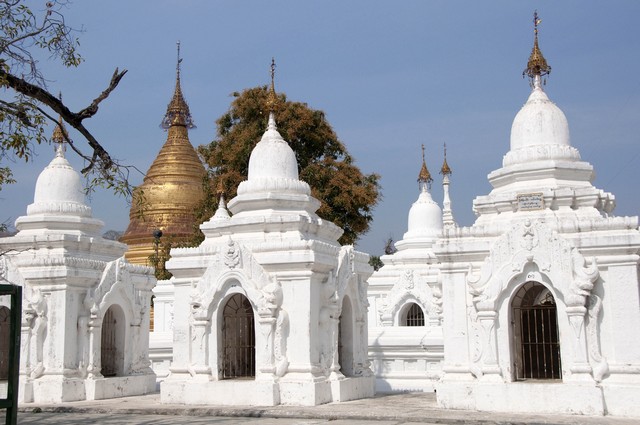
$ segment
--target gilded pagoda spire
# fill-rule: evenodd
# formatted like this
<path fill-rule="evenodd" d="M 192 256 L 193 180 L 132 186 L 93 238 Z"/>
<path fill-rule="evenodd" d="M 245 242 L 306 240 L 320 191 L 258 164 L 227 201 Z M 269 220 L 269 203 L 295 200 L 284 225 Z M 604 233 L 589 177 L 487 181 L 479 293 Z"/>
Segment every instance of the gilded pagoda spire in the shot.
<path fill-rule="evenodd" d="M 450 194 L 449 195 L 450 177 L 452 171 L 448 164 L 446 156 L 447 155 L 446 148 L 446 142 L 444 145 L 444 159 L 442 167 L 440 172 L 443 176 L 443 192 L 444 196 L 443 203 L 443 216 L 442 214 L 443 222 L 443 228 L 448 229 L 457 226 L 452 212 Z"/>
<path fill-rule="evenodd" d="M 142 184 L 134 193 L 134 200 L 131 208 L 129 225 L 121 240 L 130 246 L 125 258 L 136 264 L 147 264 L 150 257 L 155 254 L 155 244 L 154 232 L 159 229 L 164 235 L 162 240 L 177 243 L 190 240 L 193 236 L 197 224 L 196 209 L 204 197 L 203 181 L 206 177 L 206 171 L 198 155 L 189 140 L 188 129 L 193 127 L 189 109 L 183 97 L 180 85 L 180 52 L 178 43 L 177 73 L 175 91 L 161 126 L 168 130 L 166 140 L 147 172 Z"/>
<path fill-rule="evenodd" d="M 443 164 L 440 171 L 440 175 L 447 176 L 452 174 L 452 171 L 447 162 L 447 158 L 446 157 L 447 153 L 446 148 L 446 142 L 444 145 L 444 157 Z"/>
<path fill-rule="evenodd" d="M 64 125 L 63 121 L 62 116 L 59 116 L 58 121 L 53 131 L 51 140 L 55 146 L 55 152 L 57 157 L 64 157 L 66 149 L 65 143 L 68 138 L 68 134 Z M 60 92 L 59 97 L 62 101 L 62 96 Z"/>
<path fill-rule="evenodd" d="M 526 74 L 532 81 L 534 83 L 544 76 L 549 74 L 551 72 L 551 68 L 544 57 L 539 47 L 538 38 L 538 26 L 541 22 L 536 11 L 535 10 L 533 19 L 534 27 L 534 45 L 526 67 L 523 73 L 523 78 Z"/>
<path fill-rule="evenodd" d="M 65 143 L 67 139 L 68 135 L 63 123 L 62 117 L 59 117 L 58 123 L 56 125 L 53 132 L 51 140 L 55 145 L 55 150 L 56 156 L 60 157 L 64 157 L 66 149 Z"/>
<path fill-rule="evenodd" d="M 430 173 L 427 168 L 425 158 L 425 148 L 423 143 L 422 145 L 422 165 L 417 180 L 421 187 L 427 189 L 429 188 L 433 180 Z"/>
<path fill-rule="evenodd" d="M 277 95 L 275 89 L 275 68 L 276 70 L 275 58 L 272 57 L 272 60 L 270 69 L 271 83 L 267 97 L 267 107 L 270 114 L 270 124 L 271 122 L 271 115 L 275 113 L 276 108 L 277 104 Z"/>
<path fill-rule="evenodd" d="M 181 84 L 180 75 L 182 58 L 180 56 L 180 43 L 178 40 L 177 45 L 177 54 L 176 77 L 175 90 L 171 100 L 167 107 L 167 111 L 161 123 L 162 128 L 167 129 L 174 125 L 186 126 L 188 129 L 195 128 L 189 108 L 184 98 L 181 88 Z"/>

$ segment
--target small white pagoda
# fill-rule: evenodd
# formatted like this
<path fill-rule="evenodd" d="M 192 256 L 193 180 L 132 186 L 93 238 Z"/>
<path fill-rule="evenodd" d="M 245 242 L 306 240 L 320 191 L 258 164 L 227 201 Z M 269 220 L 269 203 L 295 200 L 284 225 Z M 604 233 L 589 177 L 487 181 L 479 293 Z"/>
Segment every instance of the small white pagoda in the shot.
<path fill-rule="evenodd" d="M 321 203 L 311 196 L 309 184 L 299 180 L 295 153 L 277 132 L 273 111 L 269 115 L 268 128 L 251 153 L 247 180 L 239 185 L 236 197 L 229 202 L 228 211 L 222 198 L 215 217 L 200 226 L 206 238 L 198 248 L 172 249 L 167 268 L 173 275 L 173 359 L 168 377 L 161 384 L 161 401 L 168 403 L 234 405 L 313 405 L 373 396 L 374 380 L 367 358 L 367 279 L 372 271 L 366 254 L 357 252 L 350 246 L 341 247 L 337 242 L 343 230 L 315 215 Z M 272 82 L 270 95 L 275 102 L 275 93 Z"/>
<path fill-rule="evenodd" d="M 637 338 L 640 327 L 639 261 L 640 239 L 637 217 L 613 217 L 614 196 L 592 186 L 593 166 L 581 160 L 578 150 L 571 146 L 567 118 L 543 91 L 543 79 L 551 70 L 538 47 L 537 16 L 534 46 L 525 72 L 531 79 L 532 93 L 513 121 L 510 148 L 503 160 L 503 167 L 488 174 L 493 191 L 474 200 L 474 209 L 479 218 L 471 227 L 453 229 L 435 244 L 434 252 L 442 264 L 444 358 L 442 379 L 436 387 L 438 401 L 441 407 L 514 412 L 547 412 L 592 415 L 640 415 L 640 345 Z"/>
<path fill-rule="evenodd" d="M 79 400 L 90 400 L 143 394 L 155 391 L 155 375 L 150 368 L 148 356 L 150 297 L 155 281 L 152 268 L 131 265 L 124 260 L 125 244 L 101 238 L 103 222 L 92 217 L 92 210 L 85 202 L 81 178 L 64 157 L 64 128 L 59 123 L 52 137 L 57 144 L 55 157 L 38 177 L 33 203 L 27 207 L 27 215 L 16 219 L 17 235 L 0 239 L 0 279 L 23 287 L 23 310 L 19 399 L 21 403 L 56 403 Z"/>
<path fill-rule="evenodd" d="M 372 361 L 372 368 L 376 376 L 376 390 L 384 392 L 395 391 L 433 391 L 434 385 L 440 378 L 443 355 L 442 318 L 442 293 L 439 264 L 432 248 L 443 232 L 443 212 L 431 196 L 430 189 L 432 179 L 425 162 L 423 145 L 423 159 L 418 178 L 419 196 L 410 208 L 408 216 L 408 229 L 401 240 L 395 243 L 396 252 L 380 257 L 384 265 L 369 278 L 369 355 Z M 445 206 L 448 227 L 454 225 L 449 202 Z M 442 170 L 447 183 L 450 170 L 445 158 Z"/>

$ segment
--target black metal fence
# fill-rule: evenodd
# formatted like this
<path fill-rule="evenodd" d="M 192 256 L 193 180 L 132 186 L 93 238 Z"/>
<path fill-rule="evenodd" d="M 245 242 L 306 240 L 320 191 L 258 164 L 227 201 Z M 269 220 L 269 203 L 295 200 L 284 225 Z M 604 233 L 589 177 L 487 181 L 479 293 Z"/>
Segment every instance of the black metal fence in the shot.
<path fill-rule="evenodd" d="M 5 409 L 6 425 L 15 425 L 17 422 L 17 403 L 19 378 L 20 352 L 20 338 L 22 310 L 22 287 L 13 285 L 0 285 L 0 296 L 10 296 L 9 333 L 0 332 L 3 336 L 3 340 L 0 341 L 0 345 L 8 348 L 8 360 L 1 366 L 5 368 L 6 376 L 7 390 L 5 397 L 0 399 L 0 409 Z"/>

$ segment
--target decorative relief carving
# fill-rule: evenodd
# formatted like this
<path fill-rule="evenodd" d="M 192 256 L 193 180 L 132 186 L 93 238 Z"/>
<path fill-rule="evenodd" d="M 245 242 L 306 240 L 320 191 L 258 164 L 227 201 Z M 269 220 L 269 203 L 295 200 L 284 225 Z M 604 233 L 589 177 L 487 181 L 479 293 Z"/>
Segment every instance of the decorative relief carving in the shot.
<path fill-rule="evenodd" d="M 583 306 L 599 274 L 595 259 L 587 268 L 585 258 L 569 241 L 561 237 L 540 221 L 532 222 L 526 219 L 498 238 L 492 247 L 489 255 L 481 266 L 479 274 L 474 273 L 473 265 L 469 265 L 467 277 L 468 290 L 477 309 L 490 311 L 495 309 L 495 303 L 507 284 L 517 275 L 523 271 L 526 264 L 535 263 L 538 269 L 546 274 L 563 297 L 567 306 Z"/>
<path fill-rule="evenodd" d="M 429 315 L 441 313 L 442 300 L 435 300 L 427 282 L 422 282 L 416 285 L 415 281 L 414 270 L 408 269 L 399 277 L 383 302 L 379 311 L 381 323 L 385 326 L 393 326 L 395 317 L 399 308 L 408 300 L 412 299 L 416 300 Z M 441 311 L 438 313 L 438 307 Z"/>
<path fill-rule="evenodd" d="M 326 374 L 337 371 L 337 328 L 341 310 L 339 303 L 339 297 L 337 288 L 337 280 L 335 272 L 331 270 L 327 279 L 324 283 L 322 289 L 322 298 L 324 306 L 320 309 L 319 318 L 319 328 L 321 336 L 320 339 L 322 345 L 320 349 L 320 365 Z"/>
<path fill-rule="evenodd" d="M 233 240 L 229 236 L 227 243 L 226 251 L 224 253 L 224 265 L 230 269 L 240 268 L 242 267 L 240 262 L 241 258 L 240 252 L 239 252 L 238 248 Z"/>
<path fill-rule="evenodd" d="M 26 300 L 27 305 L 23 312 L 24 318 L 23 325 L 27 325 L 28 329 L 27 338 L 24 348 L 26 352 L 26 374 L 32 379 L 36 379 L 40 377 L 44 374 L 45 368 L 43 360 L 44 343 L 48 327 L 48 297 L 39 290 L 28 286 Z"/>
<path fill-rule="evenodd" d="M 276 328 L 274 338 L 274 346 L 275 372 L 276 376 L 281 377 L 285 375 L 287 371 L 289 363 L 286 355 L 287 347 L 287 338 L 289 331 L 289 318 L 288 314 L 284 309 L 280 309 L 276 321 Z"/>
<path fill-rule="evenodd" d="M 481 336 L 481 327 L 478 318 L 477 312 L 473 306 L 467 306 L 467 312 L 471 329 L 470 337 L 472 342 L 472 356 L 471 360 L 472 364 L 471 372 L 478 378 L 482 375 L 481 368 L 478 364 L 482 356 L 484 344 L 482 343 Z"/>
<path fill-rule="evenodd" d="M 208 320 L 216 306 L 227 291 L 229 282 L 237 281 L 257 311 L 258 327 L 264 336 L 264 345 L 262 349 L 262 361 L 261 370 L 265 373 L 273 373 L 278 377 L 283 376 L 288 371 L 287 346 L 286 342 L 289 330 L 289 314 L 281 308 L 283 295 L 280 282 L 274 280 L 255 259 L 251 250 L 229 238 L 219 250 L 211 251 L 214 255 L 209 262 L 209 266 L 201 278 L 194 283 L 191 292 L 191 304 L 190 326 L 194 327 L 193 322 Z M 207 347 L 197 347 L 198 350 L 205 350 Z"/>
<path fill-rule="evenodd" d="M 191 292 L 191 314 L 195 317 L 207 318 L 211 314 L 210 310 L 222 294 L 223 286 L 231 279 L 237 280 L 245 291 L 247 296 L 259 309 L 266 308 L 275 314 L 276 308 L 272 307 L 273 295 L 270 290 L 264 291 L 267 286 L 274 283 L 269 275 L 255 259 L 250 250 L 229 238 L 225 245 L 215 252 L 214 256 L 208 261 L 209 265 L 201 278 L 194 282 Z"/>
<path fill-rule="evenodd" d="M 588 319 L 586 328 L 589 356 L 592 363 L 593 375 L 595 382 L 601 382 L 604 377 L 609 373 L 609 368 L 607 360 L 602 356 L 600 348 L 598 319 L 602 306 L 602 302 L 600 298 L 594 294 L 591 294 L 588 299 Z"/>
<path fill-rule="evenodd" d="M 441 282 L 432 287 L 431 309 L 430 314 L 437 317 L 440 322 L 442 320 L 443 310 L 443 301 L 442 297 Z"/>
<path fill-rule="evenodd" d="M 351 280 L 355 275 L 355 266 L 354 262 L 355 254 L 352 246 L 343 246 L 340 251 L 338 259 L 338 264 L 335 275 L 335 280 L 334 281 L 337 286 L 337 292 L 339 299 L 342 299 Z"/>
<path fill-rule="evenodd" d="M 509 151 L 503 158 L 503 165 L 508 166 L 514 164 L 525 162 L 530 162 L 534 160 L 561 159 L 579 161 L 581 158 L 578 150 L 571 146 L 552 144 L 546 145 L 527 146 L 518 149 Z"/>

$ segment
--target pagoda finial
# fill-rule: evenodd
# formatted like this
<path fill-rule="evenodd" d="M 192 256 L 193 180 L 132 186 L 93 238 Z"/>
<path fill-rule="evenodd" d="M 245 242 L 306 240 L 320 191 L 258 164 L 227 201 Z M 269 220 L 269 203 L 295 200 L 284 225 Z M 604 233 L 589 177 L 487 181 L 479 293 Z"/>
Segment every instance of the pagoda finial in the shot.
<path fill-rule="evenodd" d="M 183 59 L 180 56 L 180 41 L 177 41 L 176 83 L 173 96 L 167 108 L 167 111 L 161 123 L 162 128 L 167 129 L 175 125 L 184 126 L 190 129 L 195 128 L 188 105 L 184 99 L 181 88 L 181 63 Z"/>
<path fill-rule="evenodd" d="M 55 145 L 55 151 L 56 157 L 64 157 L 66 149 L 65 143 L 67 140 L 68 134 L 64 126 L 62 116 L 60 115 L 57 123 L 54 129 L 52 136 L 52 141 Z M 62 95 L 63 94 L 59 93 L 59 98 L 62 102 Z"/>
<path fill-rule="evenodd" d="M 533 21 L 534 25 L 534 45 L 526 67 L 523 73 L 523 78 L 526 74 L 530 78 L 533 84 L 539 83 L 540 78 L 550 73 L 551 69 L 543 55 L 539 47 L 538 40 L 538 26 L 542 20 L 538 18 L 537 9 L 534 13 L 534 17 Z"/>
<path fill-rule="evenodd" d="M 444 159 L 443 164 L 440 171 L 440 175 L 447 176 L 452 174 L 452 171 L 447 162 L 447 152 L 446 143 L 444 143 Z"/>
<path fill-rule="evenodd" d="M 426 184 L 428 188 L 433 180 L 427 168 L 425 158 L 425 148 L 423 143 L 422 146 L 422 164 L 417 181 L 422 184 Z"/>
<path fill-rule="evenodd" d="M 270 86 L 267 98 L 267 105 L 269 113 L 275 113 L 277 102 L 277 95 L 275 89 L 275 72 L 276 66 L 274 57 L 273 56 L 270 68 L 271 85 Z"/>
<path fill-rule="evenodd" d="M 177 84 L 179 84 L 180 80 L 181 65 L 182 59 L 180 56 L 180 49 L 181 45 L 180 41 L 177 41 L 177 55 L 176 72 L 176 76 Z"/>
<path fill-rule="evenodd" d="M 219 180 L 217 185 L 216 192 L 218 196 L 219 197 L 223 195 L 224 193 L 224 186 L 222 180 Z"/>

